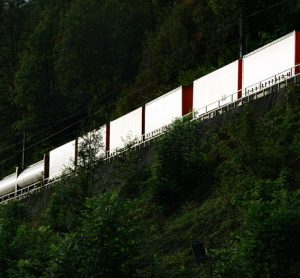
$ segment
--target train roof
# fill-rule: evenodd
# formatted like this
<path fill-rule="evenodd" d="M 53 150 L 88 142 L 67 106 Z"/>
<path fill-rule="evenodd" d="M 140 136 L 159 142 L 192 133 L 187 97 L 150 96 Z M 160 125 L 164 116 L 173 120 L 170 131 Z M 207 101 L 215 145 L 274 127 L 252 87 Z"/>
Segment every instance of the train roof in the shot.
<path fill-rule="evenodd" d="M 289 33 L 282 37 L 278 38 L 278 39 L 267 44 L 247 54 L 242 57 L 245 58 L 246 58 L 252 55 L 269 47 L 289 37 L 295 34 L 296 33 L 295 29 L 293 32 Z"/>

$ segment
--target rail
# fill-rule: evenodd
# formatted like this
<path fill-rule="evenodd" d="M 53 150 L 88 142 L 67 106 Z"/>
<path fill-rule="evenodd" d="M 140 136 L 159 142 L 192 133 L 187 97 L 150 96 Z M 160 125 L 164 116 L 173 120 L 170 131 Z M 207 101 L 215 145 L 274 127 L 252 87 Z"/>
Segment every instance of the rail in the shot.
<path fill-rule="evenodd" d="M 191 116 L 191 121 L 198 121 L 202 122 L 215 117 L 250 102 L 261 98 L 272 93 L 276 93 L 279 92 L 290 84 L 295 84 L 300 82 L 300 73 L 296 73 L 296 68 L 300 68 L 300 64 L 292 68 L 255 84 L 246 88 L 242 91 L 236 92 L 228 96 L 194 111 L 193 111 L 188 115 Z M 129 146 L 122 149 L 118 149 L 113 152 L 107 152 L 106 157 L 102 159 L 107 163 L 113 160 L 120 155 L 125 155 L 132 151 L 138 150 L 150 145 L 151 143 L 155 141 L 168 130 L 171 124 L 169 124 L 143 135 L 139 138 L 131 143 Z M 20 189 L 14 192 L 4 195 L 0 197 L 0 204 L 4 204 L 11 201 L 24 199 L 34 194 L 41 192 L 42 190 L 51 188 L 62 179 L 58 177 L 54 180 L 47 180 L 41 181 Z M 239 93 L 242 93 L 242 97 L 238 98 Z"/>

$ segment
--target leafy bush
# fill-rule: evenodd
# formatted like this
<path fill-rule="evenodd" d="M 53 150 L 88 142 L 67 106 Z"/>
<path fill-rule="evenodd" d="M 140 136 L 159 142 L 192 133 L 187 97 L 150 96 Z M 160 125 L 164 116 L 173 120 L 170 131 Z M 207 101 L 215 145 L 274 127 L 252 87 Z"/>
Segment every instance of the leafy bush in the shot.
<path fill-rule="evenodd" d="M 202 141 L 196 124 L 182 121 L 177 121 L 161 139 L 158 144 L 156 158 L 153 167 L 153 175 L 151 183 L 151 190 L 153 201 L 159 205 L 165 213 L 169 213 L 179 208 L 184 201 L 193 200 L 202 200 L 208 196 L 214 183 L 212 161 L 209 152 L 209 144 Z"/>
<path fill-rule="evenodd" d="M 73 234 L 69 239 L 69 244 L 73 254 L 73 265 L 77 277 L 132 277 L 136 274 L 140 259 L 139 248 L 143 237 L 144 223 L 141 222 L 143 213 L 143 210 L 139 207 L 137 203 L 120 199 L 117 194 L 104 194 L 103 196 L 97 197 L 87 201 L 86 208 L 83 213 L 82 223 L 78 231 Z"/>
<path fill-rule="evenodd" d="M 255 187 L 251 191 L 250 198 L 244 204 L 245 227 L 243 232 L 239 235 L 238 239 L 231 250 L 223 251 L 218 254 L 220 260 L 217 264 L 214 273 L 216 277 L 296 277 L 300 270 L 300 252 L 300 208 L 299 203 L 300 191 L 290 192 L 287 188 L 285 178 L 281 178 L 274 181 L 268 180 L 257 182 Z"/>
<path fill-rule="evenodd" d="M 52 266 L 53 252 L 57 243 L 59 243 L 60 239 L 50 228 L 42 225 L 37 228 L 24 224 L 18 228 L 16 236 L 12 242 L 12 244 L 14 251 L 17 255 L 16 259 L 10 262 L 10 266 L 8 272 L 8 277 L 16 278 L 19 277 L 50 277 L 45 274 L 47 269 Z"/>
<path fill-rule="evenodd" d="M 24 205 L 18 202 L 12 202 L 12 203 L 5 205 L 0 206 L 0 273 L 5 276 L 9 263 L 18 255 L 14 251 L 13 245 L 13 241 L 16 236 L 18 232 L 19 227 L 23 225 L 29 218 L 29 216 Z"/>
<path fill-rule="evenodd" d="M 64 177 L 56 187 L 52 195 L 48 205 L 47 212 L 47 220 L 49 224 L 55 231 L 64 232 L 68 232 L 73 229 L 77 227 L 80 222 L 80 213 L 84 206 L 85 200 L 87 196 L 87 193 L 84 187 L 86 180 L 84 175 L 80 174 L 74 177 Z"/>

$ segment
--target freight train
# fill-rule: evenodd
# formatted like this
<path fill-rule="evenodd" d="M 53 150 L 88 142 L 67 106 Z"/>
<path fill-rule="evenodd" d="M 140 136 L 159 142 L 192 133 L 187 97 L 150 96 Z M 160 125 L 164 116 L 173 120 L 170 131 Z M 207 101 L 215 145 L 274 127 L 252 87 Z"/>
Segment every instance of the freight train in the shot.
<path fill-rule="evenodd" d="M 135 110 L 100 127 L 96 132 L 101 146 L 98 153 L 99 157 L 108 158 L 114 155 L 124 147 L 125 141 L 134 140 L 141 142 L 148 140 L 157 135 L 163 128 L 171 123 L 176 119 L 184 116 L 192 112 L 199 116 L 203 115 L 260 91 L 270 88 L 298 75 L 300 71 L 300 32 L 295 31 L 254 51 L 231 63 L 208 74 L 194 81 L 192 86 L 181 86 L 149 102 Z M 26 188 L 36 183 L 47 183 L 59 178 L 66 167 L 74 168 L 78 160 L 78 152 L 82 146 L 82 138 L 78 138 L 46 153 L 43 159 L 19 172 L 17 167 L 16 172 L 0 180 L 0 194 L 1 200 L 5 200 L 5 196 L 19 193 L 18 189 Z"/>

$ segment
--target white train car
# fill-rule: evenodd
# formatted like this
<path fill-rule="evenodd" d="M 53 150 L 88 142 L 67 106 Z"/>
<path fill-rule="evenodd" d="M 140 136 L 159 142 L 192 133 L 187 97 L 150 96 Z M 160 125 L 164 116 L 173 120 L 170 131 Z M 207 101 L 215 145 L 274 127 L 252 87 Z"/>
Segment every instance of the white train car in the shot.
<path fill-rule="evenodd" d="M 157 98 L 150 102 L 145 105 L 145 128 L 144 132 L 145 134 L 145 138 L 149 138 L 161 132 L 160 130 L 161 128 L 170 124 L 175 120 L 191 112 L 193 107 L 193 86 L 181 86 Z"/>
<path fill-rule="evenodd" d="M 243 57 L 243 96 L 245 96 L 275 84 L 300 72 L 299 69 L 294 67 L 300 63 L 300 40 L 299 32 L 292 32 L 283 37 L 264 46 L 248 54 Z"/>
<path fill-rule="evenodd" d="M 49 152 L 49 180 L 52 180 L 57 178 L 62 175 L 66 168 L 74 169 L 75 166 L 77 161 L 77 140 L 73 140 L 73 141 L 67 143 Z"/>
<path fill-rule="evenodd" d="M 240 81 L 242 72 L 241 71 L 241 60 L 237 60 L 229 64 L 200 78 L 194 81 L 194 101 L 193 107 L 196 112 L 200 115 L 236 100 L 239 96 L 238 90 L 239 92 L 241 89 L 241 83 Z"/>
<path fill-rule="evenodd" d="M 16 189 L 17 173 L 14 173 L 6 177 L 0 181 L 0 196 L 1 196 L 14 192 Z"/>
<path fill-rule="evenodd" d="M 17 180 L 17 185 L 19 188 L 23 188 L 27 186 L 38 182 L 43 180 L 44 178 L 45 161 L 43 160 L 40 161 L 32 165 L 27 168 L 21 173 L 18 175 Z"/>
<path fill-rule="evenodd" d="M 172 123 L 176 118 L 180 118 L 182 115 L 182 87 L 178 87 L 172 91 L 157 98 L 150 102 L 145 105 L 145 130 L 146 138 L 150 137 L 155 134 L 156 131 L 164 126 Z"/>
<path fill-rule="evenodd" d="M 103 158 L 106 156 L 107 142 L 106 138 L 107 134 L 107 127 L 108 126 L 104 125 L 99 129 L 94 130 L 90 132 L 89 132 L 83 136 L 78 138 L 78 165 L 82 164 L 83 161 L 80 160 L 84 158 L 80 156 L 85 154 L 80 153 L 84 151 L 90 152 L 85 156 L 95 156 L 94 159 L 98 159 Z M 87 157 L 86 157 L 86 159 L 91 159 Z"/>
<path fill-rule="evenodd" d="M 110 154 L 118 150 L 123 148 L 130 142 L 136 141 L 141 139 L 143 132 L 143 108 L 141 107 L 125 115 L 110 122 L 109 133 L 109 148 Z"/>

